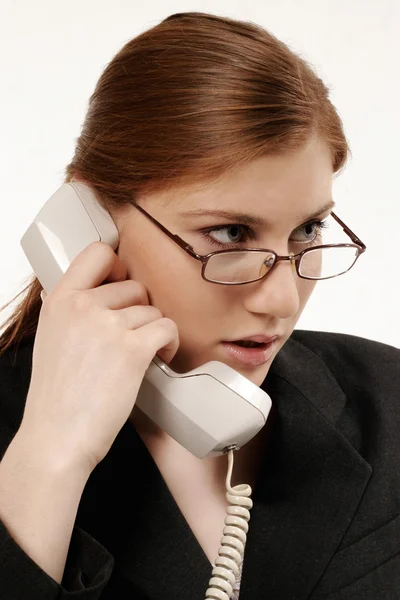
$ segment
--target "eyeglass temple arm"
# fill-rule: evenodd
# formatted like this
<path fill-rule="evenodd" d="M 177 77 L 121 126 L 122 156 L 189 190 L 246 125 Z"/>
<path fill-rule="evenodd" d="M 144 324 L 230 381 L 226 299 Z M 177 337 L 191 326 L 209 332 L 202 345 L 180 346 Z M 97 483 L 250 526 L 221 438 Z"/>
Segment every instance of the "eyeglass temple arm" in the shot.
<path fill-rule="evenodd" d="M 354 243 L 360 246 L 362 250 L 360 251 L 364 252 L 366 250 L 366 246 L 360 239 L 336 214 L 332 212 L 331 214 L 337 222 L 341 225 L 343 229 L 349 236 L 353 242 Z"/>
<path fill-rule="evenodd" d="M 136 203 L 132 203 L 138 210 L 144 214 L 158 227 L 170 238 L 187 252 L 191 255 L 196 258 L 204 258 L 197 255 L 194 251 L 193 247 L 191 246 L 176 234 L 173 234 L 166 228 L 157 220 L 144 209 Z"/>

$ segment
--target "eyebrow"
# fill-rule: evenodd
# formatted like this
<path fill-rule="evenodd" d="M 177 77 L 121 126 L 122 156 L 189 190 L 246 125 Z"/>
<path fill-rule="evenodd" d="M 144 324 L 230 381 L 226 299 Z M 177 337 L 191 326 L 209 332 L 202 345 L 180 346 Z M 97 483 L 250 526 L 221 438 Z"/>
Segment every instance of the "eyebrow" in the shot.
<path fill-rule="evenodd" d="M 211 209 L 199 209 L 180 213 L 179 214 L 184 217 L 201 216 L 208 216 L 221 217 L 230 220 L 235 220 L 239 221 L 245 225 L 252 226 L 260 226 L 265 227 L 269 225 L 267 221 L 258 216 L 236 211 L 231 211 Z M 312 214 L 302 220 L 302 222 L 315 218 L 335 206 L 335 202 L 331 200 Z"/>

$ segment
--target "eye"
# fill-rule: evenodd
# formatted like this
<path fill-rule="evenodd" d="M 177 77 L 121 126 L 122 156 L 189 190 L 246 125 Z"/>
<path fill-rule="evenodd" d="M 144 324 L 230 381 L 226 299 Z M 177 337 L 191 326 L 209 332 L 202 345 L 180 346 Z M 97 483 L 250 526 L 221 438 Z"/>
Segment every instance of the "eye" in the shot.
<path fill-rule="evenodd" d="M 322 243 L 322 230 L 329 228 L 328 222 L 319 220 L 314 220 L 306 223 L 295 229 L 292 234 L 290 240 L 299 243 L 311 243 L 315 245 L 318 243 Z"/>
<path fill-rule="evenodd" d="M 248 245 L 248 242 L 256 240 L 257 236 L 253 230 L 246 225 L 239 223 L 229 223 L 231 224 L 222 225 L 210 228 L 200 231 L 200 234 L 207 242 L 220 248 L 232 248 L 242 244 Z M 290 237 L 290 241 L 303 244 L 308 243 L 314 245 L 321 243 L 322 235 L 322 230 L 329 227 L 327 222 L 320 220 L 314 220 L 303 224 L 294 230 Z M 215 234 L 219 234 L 219 240 L 215 238 Z M 237 239 L 229 239 L 230 236 Z M 212 233 L 214 236 L 210 235 Z"/>
<path fill-rule="evenodd" d="M 219 247 L 233 247 L 255 239 L 255 234 L 248 226 L 238 223 L 232 223 L 230 224 L 209 228 L 200 232 L 201 236 L 208 242 Z M 230 235 L 235 238 L 239 238 L 232 241 L 229 240 L 229 234 L 226 236 L 220 235 L 220 242 L 210 235 L 212 233 L 221 233 L 227 230 L 230 231 Z"/>

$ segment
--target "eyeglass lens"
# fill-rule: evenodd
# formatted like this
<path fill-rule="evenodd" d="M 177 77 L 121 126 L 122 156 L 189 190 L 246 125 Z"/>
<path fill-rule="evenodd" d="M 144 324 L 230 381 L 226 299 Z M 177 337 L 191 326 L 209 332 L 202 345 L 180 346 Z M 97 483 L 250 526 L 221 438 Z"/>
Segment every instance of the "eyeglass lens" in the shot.
<path fill-rule="evenodd" d="M 215 255 L 210 258 L 207 264 L 204 275 L 209 280 L 222 283 L 242 283 L 256 280 L 261 278 L 271 269 L 275 262 L 275 258 L 273 254 L 260 251 L 250 251 L 232 252 L 228 252 Z M 340 275 L 351 268 L 357 257 L 357 249 L 353 247 L 339 247 L 329 248 L 311 250 L 304 254 L 300 262 L 299 270 L 301 275 L 309 278 L 322 279 Z"/>

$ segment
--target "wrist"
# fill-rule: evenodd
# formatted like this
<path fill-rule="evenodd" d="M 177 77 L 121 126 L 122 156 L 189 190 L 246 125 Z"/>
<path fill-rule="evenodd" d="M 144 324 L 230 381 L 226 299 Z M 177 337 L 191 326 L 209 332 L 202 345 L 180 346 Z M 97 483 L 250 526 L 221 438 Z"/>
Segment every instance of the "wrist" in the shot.
<path fill-rule="evenodd" d="M 6 453 L 11 452 L 16 460 L 22 465 L 28 465 L 44 474 L 48 474 L 52 477 L 61 478 L 68 478 L 69 481 L 79 483 L 84 487 L 91 472 L 89 465 L 65 449 L 60 448 L 43 429 L 35 429 L 22 422 L 20 427 L 10 445 Z"/>

